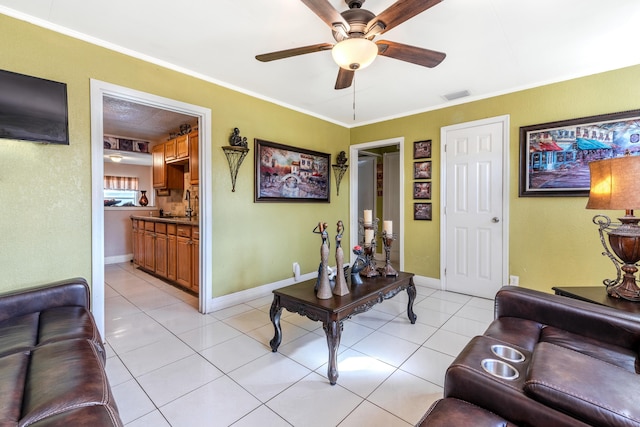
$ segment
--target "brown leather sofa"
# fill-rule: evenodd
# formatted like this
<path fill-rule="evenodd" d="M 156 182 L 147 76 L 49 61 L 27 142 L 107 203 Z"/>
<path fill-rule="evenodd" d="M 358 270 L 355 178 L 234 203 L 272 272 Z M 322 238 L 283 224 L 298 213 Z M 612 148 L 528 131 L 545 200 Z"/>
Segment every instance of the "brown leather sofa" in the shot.
<path fill-rule="evenodd" d="M 518 287 L 503 287 L 495 298 L 495 319 L 483 335 L 472 339 L 449 367 L 445 375 L 444 399 L 433 405 L 418 425 L 438 427 L 440 420 L 473 414 L 474 426 L 640 426 L 639 383 L 640 317 L 607 307 Z"/>
<path fill-rule="evenodd" d="M 0 426 L 31 426 L 38 427 L 61 426 L 122 426 L 117 407 L 112 395 L 105 371 L 105 349 L 90 311 L 89 288 L 84 279 L 76 278 L 29 289 L 0 295 Z"/>

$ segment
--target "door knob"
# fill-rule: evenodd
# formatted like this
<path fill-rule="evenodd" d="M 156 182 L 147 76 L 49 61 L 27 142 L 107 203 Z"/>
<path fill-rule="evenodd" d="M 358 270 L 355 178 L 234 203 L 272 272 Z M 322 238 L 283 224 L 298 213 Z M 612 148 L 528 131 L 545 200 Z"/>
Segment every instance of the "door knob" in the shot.
<path fill-rule="evenodd" d="M 491 221 L 494 223 L 498 223 L 500 221 L 498 217 L 493 217 Z"/>

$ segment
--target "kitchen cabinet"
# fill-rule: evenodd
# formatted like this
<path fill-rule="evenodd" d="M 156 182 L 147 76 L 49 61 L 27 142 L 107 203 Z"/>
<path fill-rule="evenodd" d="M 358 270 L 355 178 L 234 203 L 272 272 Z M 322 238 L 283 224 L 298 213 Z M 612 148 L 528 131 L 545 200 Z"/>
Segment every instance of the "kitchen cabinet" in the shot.
<path fill-rule="evenodd" d="M 150 271 L 155 272 L 155 223 L 145 221 L 144 228 L 144 241 L 143 239 L 144 253 L 143 264 L 144 268 Z"/>
<path fill-rule="evenodd" d="M 167 279 L 176 281 L 177 269 L 177 243 L 176 232 L 177 224 L 168 224 L 167 227 Z"/>
<path fill-rule="evenodd" d="M 199 224 L 184 223 L 179 220 L 175 222 L 165 219 L 154 219 L 150 217 L 146 220 L 132 217 L 132 228 L 134 243 L 134 264 L 146 271 L 197 293 L 199 289 Z"/>
<path fill-rule="evenodd" d="M 132 222 L 132 230 L 133 232 L 132 237 L 133 257 L 133 261 L 134 265 L 141 265 L 141 260 L 144 258 L 141 254 L 142 250 L 143 242 L 140 241 L 139 236 L 139 228 L 140 226 L 144 227 L 144 221 L 133 219 Z"/>
<path fill-rule="evenodd" d="M 167 223 L 155 223 L 155 235 L 154 233 L 155 242 L 154 248 L 155 252 L 155 267 L 154 272 L 162 277 L 167 277 L 167 251 L 168 247 L 167 232 Z"/>
<path fill-rule="evenodd" d="M 191 270 L 192 274 L 191 285 L 192 290 L 199 293 L 199 274 L 200 270 L 199 265 L 199 226 L 192 226 L 192 247 Z"/>
<path fill-rule="evenodd" d="M 199 185 L 199 136 L 198 131 L 194 131 L 189 134 L 189 160 L 190 182 L 191 185 Z"/>
<path fill-rule="evenodd" d="M 165 163 L 173 163 L 186 164 L 188 160 L 189 156 L 189 135 L 185 134 L 172 139 L 164 143 L 165 147 Z"/>
<path fill-rule="evenodd" d="M 175 139 L 176 143 L 176 159 L 180 160 L 189 158 L 190 153 L 189 149 L 190 143 L 190 138 L 188 134 L 179 136 Z"/>
<path fill-rule="evenodd" d="M 164 143 L 165 149 L 165 156 L 164 158 L 165 162 L 171 161 L 176 159 L 176 155 L 177 151 L 176 148 L 177 146 L 175 138 Z"/>
<path fill-rule="evenodd" d="M 153 187 L 161 189 L 184 189 L 183 166 L 177 165 L 167 164 L 165 158 L 165 153 L 166 143 L 164 143 L 151 147 L 152 161 Z"/>
<path fill-rule="evenodd" d="M 179 225 L 177 229 L 177 239 L 176 260 L 177 267 L 176 278 L 176 282 L 181 285 L 190 289 L 192 288 L 192 251 L 191 226 Z"/>

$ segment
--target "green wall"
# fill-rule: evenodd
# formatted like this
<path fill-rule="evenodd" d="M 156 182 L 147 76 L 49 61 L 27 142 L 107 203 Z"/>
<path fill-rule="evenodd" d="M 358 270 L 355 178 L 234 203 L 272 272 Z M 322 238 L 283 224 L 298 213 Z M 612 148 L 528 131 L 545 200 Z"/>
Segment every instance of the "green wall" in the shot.
<path fill-rule="evenodd" d="M 602 285 L 602 279 L 615 277 L 615 269 L 609 260 L 601 255 L 602 250 L 596 226 L 590 221 L 597 212 L 585 209 L 587 199 L 583 197 L 518 198 L 519 144 L 519 128 L 523 126 L 640 108 L 640 65 L 619 70 L 512 93 L 487 99 L 356 128 L 351 131 L 351 143 L 355 144 L 401 136 L 405 137 L 405 201 L 405 270 L 429 277 L 439 277 L 440 191 L 440 131 L 441 127 L 502 115 L 510 115 L 510 190 L 508 196 L 510 208 L 509 253 L 510 263 L 509 274 L 520 276 L 520 285 L 545 291 L 556 285 Z M 412 176 L 412 142 L 425 139 L 433 139 L 433 221 L 413 221 L 411 188 Z M 623 212 L 603 212 L 614 217 Z"/>
<path fill-rule="evenodd" d="M 91 277 L 91 152 L 90 129 L 90 78 L 212 109 L 213 249 L 212 262 L 214 297 L 291 277 L 293 261 L 299 262 L 303 273 L 316 271 L 319 260 L 320 238 L 311 231 L 320 220 L 333 224 L 348 217 L 348 186 L 344 186 L 339 198 L 332 187 L 331 203 L 253 203 L 253 145 L 238 174 L 236 191 L 232 193 L 227 161 L 220 147 L 227 145 L 230 133 L 235 126 L 251 141 L 255 138 L 331 153 L 333 161 L 340 150 L 348 151 L 349 129 L 191 77 L 4 16 L 0 15 L 0 68 L 16 72 L 66 83 L 68 87 L 70 146 L 45 145 L 0 139 L 0 292 L 73 276 Z M 344 246 L 350 247 L 346 232 Z"/>
<path fill-rule="evenodd" d="M 349 145 L 403 136 L 407 145 L 405 152 L 405 269 L 426 277 L 439 277 L 440 127 L 501 115 L 510 114 L 510 274 L 519 275 L 521 285 L 548 291 L 552 285 L 596 285 L 614 273 L 611 263 L 602 256 L 597 231 L 590 218 L 597 212 L 584 210 L 586 198 L 518 198 L 518 130 L 520 126 L 639 108 L 640 90 L 640 66 L 559 83 L 361 127 L 348 129 L 188 76 L 0 15 L 0 68 L 67 83 L 69 102 L 70 146 L 55 146 L 0 139 L 0 292 L 72 276 L 91 277 L 91 162 L 89 82 L 91 78 L 212 109 L 213 249 L 213 297 L 292 277 L 291 262 L 299 261 L 303 273 L 315 271 L 318 262 L 319 237 L 311 232 L 319 220 L 331 224 L 349 218 L 348 172 L 343 181 L 339 198 L 332 187 L 331 204 L 253 203 L 253 148 L 239 171 L 236 192 L 232 193 L 227 163 L 220 147 L 227 144 L 230 131 L 237 126 L 249 140 L 256 138 L 331 153 L 332 159 Z M 412 221 L 412 141 L 433 139 L 433 221 Z"/>

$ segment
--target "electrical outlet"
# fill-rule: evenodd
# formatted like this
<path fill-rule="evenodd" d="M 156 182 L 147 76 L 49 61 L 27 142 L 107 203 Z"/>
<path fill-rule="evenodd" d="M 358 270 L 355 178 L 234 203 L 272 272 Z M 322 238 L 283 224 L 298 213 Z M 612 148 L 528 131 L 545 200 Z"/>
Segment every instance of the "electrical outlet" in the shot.
<path fill-rule="evenodd" d="M 510 275 L 512 276 L 509 276 L 509 284 L 513 286 L 519 286 L 519 276 L 514 275 Z"/>
<path fill-rule="evenodd" d="M 292 267 L 293 272 L 295 281 L 299 281 L 300 279 L 300 267 L 298 263 L 297 262 L 293 262 Z"/>

